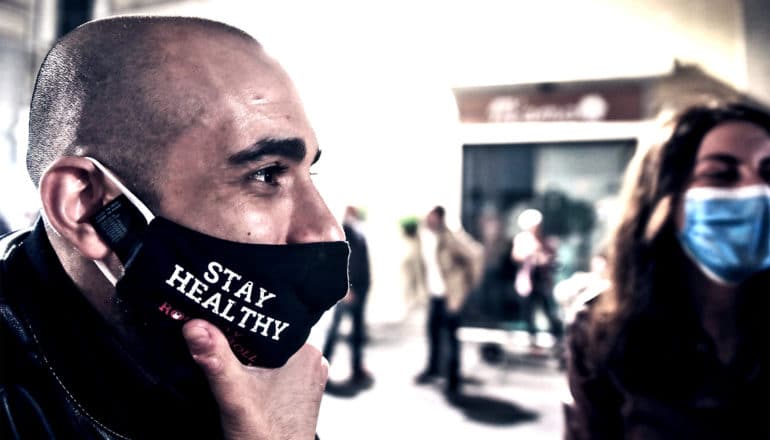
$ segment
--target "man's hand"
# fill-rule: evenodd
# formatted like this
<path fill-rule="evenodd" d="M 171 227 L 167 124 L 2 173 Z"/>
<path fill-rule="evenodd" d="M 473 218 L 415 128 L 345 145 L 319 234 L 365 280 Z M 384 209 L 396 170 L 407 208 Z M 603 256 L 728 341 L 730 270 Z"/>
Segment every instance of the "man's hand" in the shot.
<path fill-rule="evenodd" d="M 212 391 L 219 405 L 222 425 L 226 438 L 230 440 L 301 440 L 314 438 L 320 404 L 328 374 L 328 363 L 318 350 L 306 343 L 283 367 L 275 369 L 249 367 L 240 363 L 232 352 L 225 337 L 219 329 L 205 321 L 197 319 L 184 324 L 183 332 L 192 356 L 205 373 Z"/>

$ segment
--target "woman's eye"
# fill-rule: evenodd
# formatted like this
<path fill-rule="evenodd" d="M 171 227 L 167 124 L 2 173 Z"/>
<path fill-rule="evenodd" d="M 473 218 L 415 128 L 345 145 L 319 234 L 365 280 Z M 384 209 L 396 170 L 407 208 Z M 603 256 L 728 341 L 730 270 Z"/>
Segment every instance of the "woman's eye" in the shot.
<path fill-rule="evenodd" d="M 769 184 L 770 184 L 770 166 L 763 166 L 760 170 L 760 176 L 763 180 Z"/>
<path fill-rule="evenodd" d="M 701 173 L 700 177 L 705 180 L 723 183 L 730 183 L 738 180 L 739 176 L 737 170 L 733 169 L 729 169 L 725 170 L 721 170 L 709 171 Z"/>
<path fill-rule="evenodd" d="M 255 180 L 266 184 L 273 185 L 278 185 L 278 179 L 286 170 L 286 166 L 276 165 L 272 165 L 267 167 L 260 169 L 250 174 L 249 177 L 250 180 Z"/>

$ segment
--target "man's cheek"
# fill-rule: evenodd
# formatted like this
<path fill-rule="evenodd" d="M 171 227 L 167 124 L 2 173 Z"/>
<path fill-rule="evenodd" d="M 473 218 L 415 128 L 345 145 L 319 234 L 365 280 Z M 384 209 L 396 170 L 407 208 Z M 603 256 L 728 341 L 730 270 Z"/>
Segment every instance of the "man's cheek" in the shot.
<path fill-rule="evenodd" d="M 224 220 L 229 222 L 231 226 L 230 233 L 234 232 L 237 238 L 233 241 L 252 243 L 273 244 L 282 244 L 286 242 L 286 238 L 291 222 L 291 217 L 286 212 L 280 204 L 260 203 L 246 209 L 233 211 L 228 219 Z"/>

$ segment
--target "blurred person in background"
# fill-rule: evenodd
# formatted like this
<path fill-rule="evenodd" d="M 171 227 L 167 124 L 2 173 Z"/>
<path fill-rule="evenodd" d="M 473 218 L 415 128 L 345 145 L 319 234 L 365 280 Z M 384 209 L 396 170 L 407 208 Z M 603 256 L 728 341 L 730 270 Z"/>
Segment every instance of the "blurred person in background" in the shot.
<path fill-rule="evenodd" d="M 553 296 L 553 279 L 556 261 L 556 251 L 543 236 L 541 227 L 543 220 L 542 214 L 537 209 L 527 209 L 522 212 L 517 219 L 518 224 L 522 231 L 516 234 L 513 239 L 513 244 L 510 256 L 518 267 L 514 282 L 515 290 L 522 299 L 522 307 L 523 317 L 534 345 L 537 328 L 535 319 L 538 308 L 542 309 L 549 323 L 549 329 L 557 341 L 561 341 L 563 329 L 557 305 Z M 556 347 L 561 346 L 558 342 Z"/>
<path fill-rule="evenodd" d="M 421 243 L 419 231 L 419 220 L 416 218 L 408 218 L 401 221 L 401 227 L 405 245 L 401 261 L 401 276 L 403 285 L 402 289 L 408 312 L 414 311 L 417 307 L 424 306 L 429 296 L 427 291 L 425 262 L 421 250 Z"/>
<path fill-rule="evenodd" d="M 290 78 L 250 35 L 224 24 L 197 18 L 129 16 L 94 21 L 79 27 L 55 43 L 40 67 L 31 102 L 27 168 L 40 192 L 43 216 L 32 229 L 11 233 L 0 245 L 0 438 L 122 439 L 141 438 L 313 439 L 328 368 L 319 351 L 304 343 L 311 325 L 346 292 L 348 247 L 341 228 L 314 186 L 310 171 L 321 151 Z M 243 345 L 227 343 L 237 337 L 232 328 L 241 329 L 258 348 L 246 353 Z M 160 293 L 185 311 L 157 302 Z M 256 361 L 248 367 L 240 361 L 247 353 Z"/>
<path fill-rule="evenodd" d="M 344 233 L 350 247 L 349 268 L 350 287 L 346 296 L 335 308 L 331 324 L 328 330 L 323 350 L 324 357 L 331 362 L 334 351 L 338 338 L 338 328 L 343 315 L 349 315 L 352 322 L 350 338 L 351 354 L 351 376 L 348 381 L 347 385 L 360 389 L 370 388 L 374 381 L 372 376 L 363 366 L 363 350 L 366 338 L 366 330 L 365 311 L 367 295 L 370 288 L 371 281 L 369 255 L 367 243 L 361 225 L 363 218 L 361 211 L 353 206 L 348 206 L 345 211 L 342 224 Z M 333 392 L 336 385 L 329 381 L 326 391 Z"/>
<path fill-rule="evenodd" d="M 520 314 L 520 305 L 514 292 L 512 282 L 516 266 L 511 260 L 512 244 L 510 237 L 506 237 L 501 216 L 494 208 L 485 208 L 479 219 L 479 226 L 481 242 L 483 249 L 483 273 L 479 287 L 472 294 L 468 301 L 463 313 L 465 321 L 474 321 L 483 327 L 496 327 L 499 323 L 514 321 Z"/>
<path fill-rule="evenodd" d="M 445 374 L 445 393 L 449 398 L 458 397 L 460 391 L 460 343 L 456 335 L 460 324 L 460 312 L 469 293 L 476 285 L 480 277 L 482 262 L 481 247 L 465 234 L 451 231 L 446 225 L 445 210 L 442 206 L 436 206 L 427 215 L 425 221 L 426 231 L 421 236 L 422 253 L 425 264 L 426 285 L 431 296 L 427 322 L 428 348 L 428 358 L 426 367 L 415 379 L 418 384 L 429 383 Z"/>
<path fill-rule="evenodd" d="M 770 390 L 768 357 L 770 343 L 770 114 L 765 110 L 741 104 L 690 107 L 675 119 L 670 136 L 635 159 L 626 175 L 623 216 L 614 234 L 609 253 L 610 288 L 579 313 L 569 333 L 569 382 L 574 402 L 565 407 L 567 439 L 625 438 L 630 439 L 767 439 L 770 434 Z"/>

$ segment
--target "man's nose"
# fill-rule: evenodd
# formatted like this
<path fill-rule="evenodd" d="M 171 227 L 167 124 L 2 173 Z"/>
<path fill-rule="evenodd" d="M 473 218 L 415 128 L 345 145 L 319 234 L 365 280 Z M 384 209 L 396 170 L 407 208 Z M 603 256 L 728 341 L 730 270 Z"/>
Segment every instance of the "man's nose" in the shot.
<path fill-rule="evenodd" d="M 286 243 L 304 243 L 338 241 L 345 240 L 344 232 L 313 183 L 309 183 L 300 189 L 292 214 Z"/>

